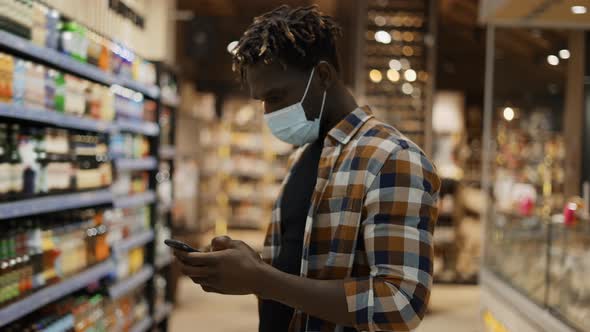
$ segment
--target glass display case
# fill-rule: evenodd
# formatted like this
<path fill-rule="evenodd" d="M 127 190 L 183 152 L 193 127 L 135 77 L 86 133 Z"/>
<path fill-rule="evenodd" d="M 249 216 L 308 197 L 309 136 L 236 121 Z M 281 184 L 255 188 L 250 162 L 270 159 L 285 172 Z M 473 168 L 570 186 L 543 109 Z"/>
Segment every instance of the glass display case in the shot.
<path fill-rule="evenodd" d="M 571 37 L 576 33 L 565 30 L 549 30 L 501 27 L 493 30 L 493 54 L 493 87 L 487 110 L 488 142 L 486 149 L 487 175 L 486 190 L 489 200 L 485 229 L 484 262 L 482 270 L 482 287 L 502 301 L 495 302 L 483 296 L 484 308 L 497 313 L 512 311 L 503 317 L 508 330 L 557 331 L 590 331 L 590 254 L 590 220 L 588 213 L 590 185 L 583 185 L 584 181 L 588 181 L 583 159 L 587 148 L 588 127 L 581 124 L 587 121 L 571 120 L 585 111 L 586 117 L 590 112 L 590 101 L 582 103 L 575 100 L 589 97 L 588 91 L 575 95 L 573 85 L 584 86 L 584 72 L 575 74 L 573 68 L 584 62 L 587 53 L 575 51 L 577 39 Z M 572 160 L 579 165 L 577 173 L 571 171 Z M 523 329 L 524 323 L 515 320 L 527 321 L 528 328 Z M 499 283 L 504 292 L 495 291 Z"/>

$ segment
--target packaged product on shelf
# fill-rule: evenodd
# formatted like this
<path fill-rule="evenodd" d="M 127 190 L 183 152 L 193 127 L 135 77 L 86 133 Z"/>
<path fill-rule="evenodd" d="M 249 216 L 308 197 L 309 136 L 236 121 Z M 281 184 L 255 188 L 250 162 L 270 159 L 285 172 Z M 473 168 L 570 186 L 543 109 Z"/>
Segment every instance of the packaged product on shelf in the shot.
<path fill-rule="evenodd" d="M 145 249 L 142 247 L 137 247 L 119 256 L 115 257 L 116 269 L 116 280 L 122 280 L 127 278 L 138 272 L 143 266 L 145 261 Z"/>
<path fill-rule="evenodd" d="M 136 159 L 145 157 L 149 155 L 150 148 L 149 139 L 143 135 L 124 133 L 117 134 L 111 135 L 110 146 L 111 151 L 112 155 L 118 158 L 134 158 Z"/>
<path fill-rule="evenodd" d="M 8 199 L 8 197 L 11 187 L 11 175 L 10 150 L 10 145 L 8 125 L 5 123 L 0 123 L 0 201 L 4 201 Z"/>
<path fill-rule="evenodd" d="M 118 85 L 114 85 L 110 87 L 115 96 L 114 102 L 114 106 L 117 116 L 120 117 L 141 120 L 144 116 L 144 99 L 142 94 L 138 92 L 132 90 Z"/>
<path fill-rule="evenodd" d="M 12 88 L 13 86 L 12 95 L 12 102 L 16 105 L 23 106 L 25 101 L 26 77 L 27 72 L 26 65 L 26 61 L 18 58 L 14 58 L 14 62 L 13 71 L 14 69 Z"/>
<path fill-rule="evenodd" d="M 35 44 L 39 46 L 46 46 L 46 43 L 48 35 L 48 28 L 47 30 L 48 22 L 48 17 L 49 11 L 47 7 L 40 3 L 35 0 L 32 4 L 32 22 L 31 41 Z"/>
<path fill-rule="evenodd" d="M 133 78 L 133 71 L 132 64 L 134 60 L 135 56 L 132 52 L 121 44 L 113 41 L 111 44 L 111 57 L 110 61 L 111 65 L 111 72 L 121 77 L 129 78 Z"/>
<path fill-rule="evenodd" d="M 18 146 L 19 142 L 20 126 L 15 124 L 11 125 L 11 137 L 10 146 L 11 152 L 10 159 L 11 169 L 10 178 L 11 176 L 10 185 L 10 189 L 9 194 L 14 198 L 18 198 L 22 196 L 23 190 L 23 183 L 24 167 Z"/>
<path fill-rule="evenodd" d="M 14 61 L 13 57 L 7 54 L 0 52 L 0 102 L 8 102 L 12 101 L 13 94 Z"/>
<path fill-rule="evenodd" d="M 44 81 L 45 77 L 45 72 L 46 70 L 44 66 L 27 61 L 25 64 L 26 72 L 24 98 L 24 104 L 29 107 L 36 108 L 43 108 L 45 105 L 45 85 Z"/>
<path fill-rule="evenodd" d="M 72 136 L 72 145 L 73 151 L 76 156 L 77 166 L 75 170 L 75 183 L 77 189 L 84 189 L 106 187 L 112 183 L 112 172 L 111 165 L 108 161 L 108 149 L 106 143 L 106 138 L 98 136 L 77 134 Z"/>
<path fill-rule="evenodd" d="M 28 295 L 31 292 L 69 277 L 90 266 L 104 260 L 109 257 L 109 249 L 106 241 L 107 229 L 102 222 L 102 212 L 91 210 L 54 214 L 3 223 L 0 239 L 0 307 Z"/>
<path fill-rule="evenodd" d="M 64 53 L 79 61 L 83 62 L 87 62 L 87 54 L 89 42 L 86 33 L 86 28 L 83 26 L 73 21 L 67 21 L 62 24 L 60 30 L 61 30 L 60 43 L 60 50 Z"/>
<path fill-rule="evenodd" d="M 118 331 L 131 325 L 123 321 L 129 318 L 121 313 L 120 305 L 112 302 L 100 292 L 93 292 L 85 290 L 56 301 L 45 306 L 33 313 L 12 323 L 5 327 L 6 331 L 14 332 L 21 331 Z"/>
<path fill-rule="evenodd" d="M 57 71 L 55 76 L 55 80 L 54 87 L 55 85 L 54 102 L 54 109 L 59 112 L 63 113 L 66 109 L 65 101 L 66 95 L 66 86 L 65 75 L 61 72 Z"/>
<path fill-rule="evenodd" d="M 138 81 L 145 84 L 152 84 L 156 82 L 156 68 L 154 64 L 141 58 L 136 55 L 133 64 L 133 78 Z"/>
<path fill-rule="evenodd" d="M 17 199 L 26 198 L 36 195 L 74 190 L 82 190 L 106 187 L 112 183 L 112 172 L 106 142 L 106 136 L 102 135 L 78 133 L 74 134 L 62 129 L 37 127 L 14 124 L 3 124 L 0 128 L 0 142 L 3 150 L 1 167 L 10 171 L 3 174 L 4 178 L 0 187 L 0 195 L 4 193 L 4 199 Z"/>
<path fill-rule="evenodd" d="M 91 31 L 87 31 L 88 42 L 87 55 L 87 62 L 95 66 L 100 67 L 101 54 L 103 54 L 103 45 L 102 37 L 95 33 Z"/>
<path fill-rule="evenodd" d="M 58 110 L 58 107 L 56 105 L 56 78 L 58 73 L 55 69 L 48 68 L 45 72 L 44 83 L 45 97 L 45 101 L 43 107 L 48 110 Z"/>
<path fill-rule="evenodd" d="M 149 229 L 150 221 L 150 214 L 149 207 L 144 206 L 139 207 L 120 209 L 115 209 L 105 212 L 104 217 L 104 222 L 109 228 L 108 244 L 111 246 L 125 239 L 144 232 Z"/>
<path fill-rule="evenodd" d="M 65 104 L 64 109 L 65 113 L 69 113 L 78 116 L 84 115 L 86 104 L 85 92 L 86 86 L 88 82 L 75 76 L 66 74 L 65 77 Z"/>

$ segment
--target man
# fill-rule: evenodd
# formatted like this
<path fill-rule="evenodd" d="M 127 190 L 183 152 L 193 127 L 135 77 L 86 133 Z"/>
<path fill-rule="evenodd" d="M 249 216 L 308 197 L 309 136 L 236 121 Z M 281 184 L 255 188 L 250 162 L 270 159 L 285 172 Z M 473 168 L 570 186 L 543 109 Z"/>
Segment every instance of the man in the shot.
<path fill-rule="evenodd" d="M 260 331 L 408 331 L 418 326 L 426 310 L 432 283 L 432 235 L 437 216 L 437 204 L 440 182 L 432 165 L 418 147 L 392 127 L 375 119 L 368 107 L 359 107 L 340 79 L 335 41 L 341 30 L 330 17 L 322 15 L 315 6 L 295 9 L 282 6 L 257 18 L 244 34 L 234 52 L 234 68 L 248 84 L 252 97 L 263 102 L 266 121 L 272 132 L 280 139 L 300 147 L 291 158 L 288 175 L 276 203 L 266 240 L 262 258 L 244 243 L 224 237 L 213 239 L 212 252 L 187 254 L 175 251 L 184 272 L 207 291 L 225 294 L 254 294 L 260 298 Z"/>

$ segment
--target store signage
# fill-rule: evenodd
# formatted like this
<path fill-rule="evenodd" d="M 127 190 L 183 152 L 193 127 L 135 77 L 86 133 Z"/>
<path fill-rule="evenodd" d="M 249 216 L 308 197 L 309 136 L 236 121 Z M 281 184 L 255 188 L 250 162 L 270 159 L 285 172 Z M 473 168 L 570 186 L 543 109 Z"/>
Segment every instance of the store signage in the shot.
<path fill-rule="evenodd" d="M 144 28 L 145 22 L 145 18 L 130 7 L 126 5 L 123 1 L 119 0 L 109 0 L 109 8 L 133 23 L 134 24 L 142 29 Z"/>

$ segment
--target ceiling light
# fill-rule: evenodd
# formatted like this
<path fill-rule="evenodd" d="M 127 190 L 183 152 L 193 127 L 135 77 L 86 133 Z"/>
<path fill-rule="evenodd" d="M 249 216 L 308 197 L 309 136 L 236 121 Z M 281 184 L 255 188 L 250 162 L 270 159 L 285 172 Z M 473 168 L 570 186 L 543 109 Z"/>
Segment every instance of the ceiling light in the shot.
<path fill-rule="evenodd" d="M 414 89 L 412 85 L 413 84 L 408 83 L 404 83 L 402 86 L 402 92 L 407 95 L 411 95 L 413 93 Z"/>
<path fill-rule="evenodd" d="M 384 26 L 386 23 L 386 19 L 382 16 L 376 16 L 374 20 L 376 25 L 379 26 Z"/>
<path fill-rule="evenodd" d="M 376 69 L 374 69 L 370 71 L 369 76 L 370 80 L 375 83 L 378 83 L 382 81 L 382 75 L 380 71 Z"/>
<path fill-rule="evenodd" d="M 375 40 L 381 43 L 386 44 L 387 44 L 391 43 L 392 37 L 391 39 L 391 35 L 387 32 L 383 30 L 380 30 L 375 33 Z"/>
<path fill-rule="evenodd" d="M 389 69 L 387 72 L 387 78 L 392 82 L 398 82 L 400 79 L 400 75 L 398 71 L 393 69 Z"/>
<path fill-rule="evenodd" d="M 577 15 L 586 14 L 587 12 L 587 7 L 585 6 L 579 5 L 575 5 L 577 6 L 572 6 L 571 9 L 572 13 Z"/>
<path fill-rule="evenodd" d="M 509 121 L 509 122 L 513 120 L 515 116 L 515 114 L 514 110 L 510 107 L 506 107 L 505 109 L 504 107 L 503 115 L 505 119 L 505 120 Z"/>
<path fill-rule="evenodd" d="M 549 55 L 547 58 L 547 62 L 551 65 L 553 66 L 557 66 L 559 63 L 559 58 L 557 56 L 553 55 Z"/>
<path fill-rule="evenodd" d="M 402 64 L 399 60 L 395 59 L 392 59 L 389 63 L 390 68 L 394 70 L 398 71 L 402 69 Z"/>
<path fill-rule="evenodd" d="M 401 58 L 403 59 L 400 59 L 401 64 L 403 69 L 410 69 L 411 65 L 409 60 L 405 58 Z"/>
<path fill-rule="evenodd" d="M 561 57 L 563 59 L 569 59 L 571 55 L 569 50 L 567 49 L 563 49 L 559 51 L 559 57 Z"/>
<path fill-rule="evenodd" d="M 417 74 L 414 70 L 410 69 L 406 71 L 405 70 L 404 75 L 405 79 L 410 82 L 414 82 L 417 78 Z"/>

